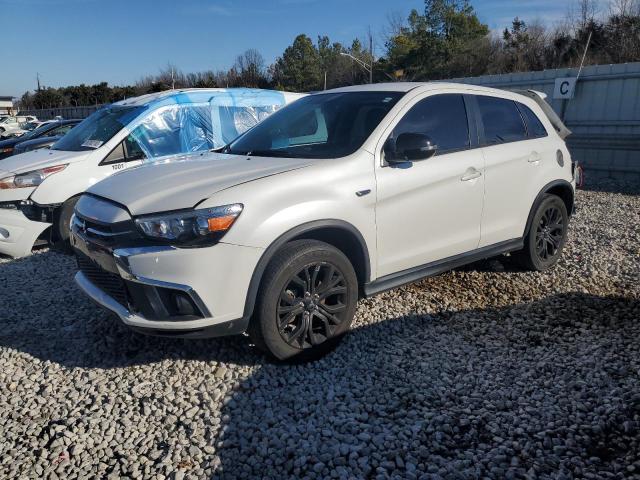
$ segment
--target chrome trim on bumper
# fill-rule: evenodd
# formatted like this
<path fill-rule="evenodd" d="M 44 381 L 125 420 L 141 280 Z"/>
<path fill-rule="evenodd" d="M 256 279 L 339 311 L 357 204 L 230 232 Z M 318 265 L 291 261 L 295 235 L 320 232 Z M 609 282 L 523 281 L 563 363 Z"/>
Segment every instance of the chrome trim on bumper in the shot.
<path fill-rule="evenodd" d="M 185 323 L 175 322 L 151 321 L 141 316 L 132 313 L 96 286 L 81 272 L 76 272 L 75 281 L 78 286 L 94 303 L 115 313 L 125 325 L 141 333 L 155 335 L 167 335 L 175 337 L 194 338 L 209 338 L 240 334 L 246 331 L 248 320 L 243 318 L 216 323 L 212 323 L 213 318 L 208 318 L 183 322 Z"/>
<path fill-rule="evenodd" d="M 116 266 L 121 277 L 126 280 L 155 287 L 167 288 L 181 291 L 188 295 L 200 311 L 203 317 L 211 317 L 211 313 L 195 290 L 191 286 L 156 280 L 136 275 L 132 273 L 129 260 L 130 257 L 141 254 L 152 254 L 167 251 L 176 250 L 176 248 L 171 246 L 158 246 L 154 247 L 143 247 L 114 249 L 113 256 Z"/>

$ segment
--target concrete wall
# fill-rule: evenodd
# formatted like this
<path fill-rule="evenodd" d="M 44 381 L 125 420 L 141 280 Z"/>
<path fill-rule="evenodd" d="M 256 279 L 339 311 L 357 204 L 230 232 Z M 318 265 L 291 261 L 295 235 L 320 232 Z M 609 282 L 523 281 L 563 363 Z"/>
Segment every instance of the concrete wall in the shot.
<path fill-rule="evenodd" d="M 640 62 L 624 64 L 591 66 L 583 68 L 573 99 L 565 100 L 553 99 L 555 78 L 572 77 L 577 76 L 577 69 L 563 69 L 456 79 L 461 82 L 494 87 L 508 90 L 519 89 L 532 89 L 545 92 L 548 96 L 547 100 L 574 133 L 566 140 L 574 157 L 584 165 L 587 177 L 604 177 L 634 179 L 640 181 Z"/>

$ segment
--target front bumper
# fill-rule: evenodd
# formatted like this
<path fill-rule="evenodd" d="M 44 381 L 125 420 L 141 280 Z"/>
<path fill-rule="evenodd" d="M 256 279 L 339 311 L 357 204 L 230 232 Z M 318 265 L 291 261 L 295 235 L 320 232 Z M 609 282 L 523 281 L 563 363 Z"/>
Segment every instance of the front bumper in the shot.
<path fill-rule="evenodd" d="M 8 255 L 15 258 L 23 257 L 29 255 L 34 244 L 38 238 L 52 223 L 29 220 L 20 210 L 6 209 L 2 208 L 0 211 L 0 254 Z"/>
<path fill-rule="evenodd" d="M 252 273 L 261 253 L 261 249 L 224 244 L 206 248 L 183 249 L 155 246 L 108 249 L 95 244 L 74 229 L 71 242 L 78 256 L 81 269 L 74 278 L 82 291 L 98 304 L 116 314 L 124 324 L 135 330 L 154 335 L 189 337 L 211 337 L 238 334 L 246 331 L 249 319 L 244 317 L 245 300 Z M 186 296 L 195 310 L 194 315 L 163 315 L 168 295 Z M 124 297 L 111 288 L 113 281 L 122 284 L 125 291 Z M 102 282 L 100 275 L 107 275 L 107 282 Z M 92 263 L 88 266 L 81 264 L 88 261 Z"/>

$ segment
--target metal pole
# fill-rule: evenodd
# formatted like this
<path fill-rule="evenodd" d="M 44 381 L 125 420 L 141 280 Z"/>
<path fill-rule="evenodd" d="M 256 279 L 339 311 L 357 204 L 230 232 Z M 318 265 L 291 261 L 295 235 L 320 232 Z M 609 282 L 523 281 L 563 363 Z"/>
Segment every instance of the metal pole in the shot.
<path fill-rule="evenodd" d="M 582 58 L 579 69 L 576 79 L 576 84 L 580 77 L 583 67 L 583 66 L 586 56 L 592 37 L 593 32 L 592 30 L 589 34 L 588 38 Z"/>
<path fill-rule="evenodd" d="M 373 39 L 371 33 L 369 29 L 369 33 L 370 59 L 369 79 L 369 83 L 372 84 L 373 82 L 373 64 L 374 60 L 373 49 Z"/>

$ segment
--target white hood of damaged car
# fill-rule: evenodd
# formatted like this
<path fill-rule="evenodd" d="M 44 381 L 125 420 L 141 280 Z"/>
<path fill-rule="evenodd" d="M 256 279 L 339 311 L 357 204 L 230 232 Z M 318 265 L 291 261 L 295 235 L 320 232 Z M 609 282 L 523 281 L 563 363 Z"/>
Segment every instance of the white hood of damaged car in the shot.
<path fill-rule="evenodd" d="M 255 157 L 210 153 L 199 157 L 182 160 L 173 160 L 148 163 L 113 175 L 86 190 L 92 194 L 109 199 L 125 206 L 132 215 L 138 215 L 192 208 L 215 193 L 240 184 L 249 182 L 265 177 L 305 167 L 311 164 L 313 160 L 285 158 Z"/>
<path fill-rule="evenodd" d="M 0 175 L 4 176 L 1 172 L 9 172 L 9 174 L 18 174 L 53 166 L 63 164 L 68 164 L 84 160 L 91 151 L 83 151 L 77 152 L 56 150 L 44 149 L 40 149 L 27 152 L 0 160 Z"/>

